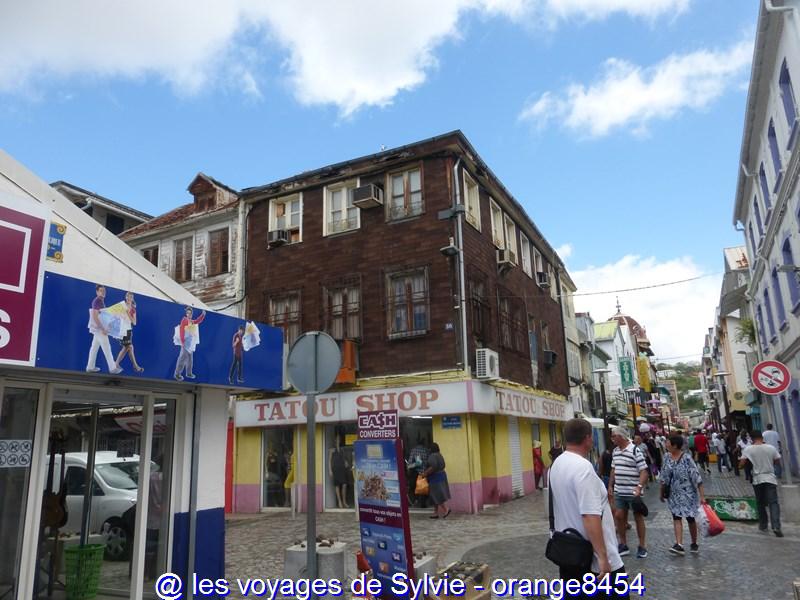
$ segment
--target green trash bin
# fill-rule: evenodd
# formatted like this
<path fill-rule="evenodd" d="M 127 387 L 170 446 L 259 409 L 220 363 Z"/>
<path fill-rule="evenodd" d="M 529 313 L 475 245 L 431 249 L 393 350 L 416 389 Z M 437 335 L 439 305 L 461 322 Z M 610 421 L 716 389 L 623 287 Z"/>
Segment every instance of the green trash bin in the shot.
<path fill-rule="evenodd" d="M 96 596 L 105 548 L 104 544 L 91 544 L 83 546 L 71 546 L 64 549 L 65 559 L 66 592 L 67 600 L 93 600 Z"/>

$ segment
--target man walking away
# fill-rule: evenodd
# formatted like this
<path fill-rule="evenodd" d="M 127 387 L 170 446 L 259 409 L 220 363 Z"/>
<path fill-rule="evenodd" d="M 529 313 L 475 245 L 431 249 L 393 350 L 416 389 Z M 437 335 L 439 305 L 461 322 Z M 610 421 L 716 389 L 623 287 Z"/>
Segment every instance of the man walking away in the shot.
<path fill-rule="evenodd" d="M 718 470 L 721 475 L 724 464 L 730 473 L 731 470 L 731 465 L 727 450 L 727 445 L 723 437 L 714 433 L 712 436 L 712 444 L 717 455 L 717 460 Z"/>
<path fill-rule="evenodd" d="M 696 451 L 698 459 L 698 463 L 701 469 L 710 474 L 709 458 L 708 454 L 709 450 L 708 439 L 702 431 L 698 431 L 694 438 L 694 447 Z"/>
<path fill-rule="evenodd" d="M 623 427 L 614 427 L 612 431 L 612 440 L 616 446 L 612 455 L 612 469 L 608 491 L 609 500 L 614 501 L 619 541 L 619 554 L 624 557 L 630 553 L 627 543 L 627 528 L 628 510 L 633 508 L 635 503 L 640 501 L 642 492 L 648 479 L 648 471 L 645 458 L 635 445 L 629 439 L 627 430 Z M 646 533 L 644 516 L 634 511 L 639 545 L 637 553 L 638 558 L 647 558 L 646 541 Z"/>
<path fill-rule="evenodd" d="M 560 577 L 565 580 L 572 579 L 582 580 L 585 574 L 591 572 L 601 577 L 608 573 L 613 586 L 619 574 L 625 573 L 624 565 L 618 551 L 613 516 L 604 486 L 587 458 L 593 447 L 592 425 L 584 419 L 572 419 L 565 425 L 563 433 L 566 449 L 553 464 L 550 471 L 550 493 L 553 499 L 554 525 L 556 530 L 574 529 L 591 542 L 594 554 L 591 566 L 584 569 L 570 569 L 560 568 Z M 573 596 L 583 598 L 629 598 L 629 594 L 619 595 L 612 592 L 609 596 L 601 594 Z"/>
<path fill-rule="evenodd" d="M 763 438 L 765 443 L 775 448 L 780 454 L 781 450 L 781 446 L 780 435 L 773 429 L 773 425 L 770 423 L 766 425 L 767 430 L 763 432 Z M 780 461 L 775 464 L 775 474 L 777 479 L 780 480 L 782 476 L 782 465 Z"/>
<path fill-rule="evenodd" d="M 764 444 L 764 437 L 760 431 L 754 431 L 751 436 L 754 442 L 742 451 L 742 462 L 749 460 L 753 470 L 753 488 L 756 494 L 756 502 L 758 506 L 758 528 L 762 531 L 767 531 L 767 510 L 769 506 L 769 518 L 773 531 L 777 537 L 783 537 L 781 530 L 781 508 L 778 502 L 778 481 L 775 477 L 775 464 L 782 458 L 777 450 L 768 444 Z"/>
<path fill-rule="evenodd" d="M 767 530 L 767 508 L 769 508 L 769 517 L 774 533 L 777 537 L 783 537 L 780 521 L 780 510 L 777 493 L 777 480 L 774 473 L 774 465 L 780 460 L 781 456 L 773 446 L 764 443 L 763 434 L 759 431 L 752 431 L 752 444 L 743 449 L 741 463 L 748 459 L 752 466 L 752 478 L 758 508 L 759 520 L 759 528 L 762 532 Z"/>

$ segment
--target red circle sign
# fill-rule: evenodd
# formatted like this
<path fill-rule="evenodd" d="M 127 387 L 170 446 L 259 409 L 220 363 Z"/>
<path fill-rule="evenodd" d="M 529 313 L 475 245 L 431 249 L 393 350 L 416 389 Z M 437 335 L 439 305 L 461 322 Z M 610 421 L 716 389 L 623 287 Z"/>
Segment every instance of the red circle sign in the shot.
<path fill-rule="evenodd" d="M 782 393 L 791 385 L 791 376 L 787 367 L 782 362 L 771 360 L 761 362 L 754 367 L 752 375 L 752 381 L 755 387 L 763 393 L 773 395 Z"/>

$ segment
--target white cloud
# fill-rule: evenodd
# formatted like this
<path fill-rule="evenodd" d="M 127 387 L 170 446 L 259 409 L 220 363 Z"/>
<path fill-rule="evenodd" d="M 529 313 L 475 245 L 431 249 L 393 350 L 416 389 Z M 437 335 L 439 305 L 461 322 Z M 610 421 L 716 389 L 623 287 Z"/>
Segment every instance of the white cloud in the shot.
<path fill-rule="evenodd" d="M 685 357 L 669 362 L 699 360 L 702 353 L 704 335 L 713 323 L 720 292 L 721 274 L 685 283 L 636 291 L 613 294 L 578 296 L 574 299 L 576 312 L 590 312 L 596 323 L 606 320 L 616 313 L 617 296 L 623 313 L 636 319 L 646 330 L 657 358 L 670 358 L 695 353 L 695 357 Z M 704 275 L 704 271 L 688 256 L 664 261 L 632 255 L 627 255 L 613 263 L 569 272 L 578 287 L 577 294 L 599 291 L 626 289 L 682 280 Z"/>
<path fill-rule="evenodd" d="M 573 251 L 573 247 L 571 243 L 566 243 L 556 248 L 556 252 L 563 261 L 565 261 L 572 255 Z"/>
<path fill-rule="evenodd" d="M 545 0 L 545 6 L 546 12 L 555 17 L 563 19 L 577 17 L 585 19 L 602 19 L 614 13 L 626 13 L 634 17 L 655 18 L 665 14 L 676 15 L 688 9 L 691 0 Z"/>
<path fill-rule="evenodd" d="M 752 41 L 744 41 L 722 51 L 702 50 L 682 55 L 672 55 L 655 65 L 645 68 L 621 59 L 612 58 L 605 61 L 601 77 L 591 85 L 571 84 L 561 95 L 548 91 L 522 109 L 520 117 L 542 127 L 553 119 L 576 133 L 596 137 L 603 136 L 618 128 L 632 128 L 635 133 L 643 134 L 652 120 L 669 118 L 686 109 L 699 110 L 708 106 L 728 89 L 736 86 L 752 60 Z"/>
<path fill-rule="evenodd" d="M 638 18 L 652 18 L 685 10 L 690 0 L 414 0 L 401 2 L 298 0 L 144 0 L 129 3 L 121 0 L 31 0 L 0 3 L 0 92 L 36 91 L 42 82 L 75 78 L 158 78 L 171 84 L 179 94 L 193 94 L 211 85 L 232 85 L 251 97 L 262 96 L 263 57 L 272 53 L 284 58 L 283 73 L 297 99 L 304 104 L 335 104 L 345 115 L 365 106 L 381 106 L 390 103 L 399 93 L 422 84 L 437 64 L 436 49 L 446 40 L 457 39 L 462 34 L 461 19 L 468 12 L 520 21 L 531 19 L 556 23 L 567 19 L 596 20 L 617 12 Z"/>

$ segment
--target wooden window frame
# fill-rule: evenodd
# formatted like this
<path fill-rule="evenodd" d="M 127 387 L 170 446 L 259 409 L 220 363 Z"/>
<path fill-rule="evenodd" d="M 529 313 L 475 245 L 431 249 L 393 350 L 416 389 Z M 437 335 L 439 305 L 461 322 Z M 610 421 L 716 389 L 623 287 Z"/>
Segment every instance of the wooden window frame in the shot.
<path fill-rule="evenodd" d="M 268 227 L 269 232 L 284 230 L 289 232 L 289 239 L 288 243 L 299 243 L 303 241 L 303 220 L 304 212 L 303 191 L 283 196 L 269 199 L 269 204 Z M 278 204 L 286 205 L 289 210 L 294 199 L 299 201 L 299 224 L 291 227 L 290 210 L 284 216 L 289 216 L 289 222 L 285 228 L 278 227 L 277 219 L 279 218 L 276 213 Z"/>
<path fill-rule="evenodd" d="M 157 267 L 159 266 L 159 257 L 160 251 L 159 244 L 155 244 L 141 249 L 140 251 L 142 255 L 146 260 L 152 264 Z"/>
<path fill-rule="evenodd" d="M 350 224 L 350 219 L 343 219 L 348 225 L 339 230 L 332 226 L 334 222 L 331 218 L 332 212 L 331 193 L 342 190 L 348 190 L 351 195 L 360 184 L 360 180 L 356 178 L 323 187 L 323 206 L 324 210 L 323 227 L 323 237 L 359 230 L 361 226 L 360 209 L 354 206 L 356 213 L 355 223 Z M 344 210 L 345 216 L 348 209 L 346 200 Z"/>
<path fill-rule="evenodd" d="M 323 318 L 324 330 L 337 341 L 348 340 L 363 341 L 363 301 L 361 277 L 355 276 L 327 283 L 322 286 Z M 334 313 L 333 295 L 337 293 L 341 293 L 343 298 L 347 298 L 342 305 L 341 316 Z M 334 325 L 334 319 L 341 319 L 342 335 L 337 337 Z M 357 300 L 354 310 L 349 301 L 349 294 L 352 290 L 356 290 Z M 356 332 L 350 329 L 351 319 L 355 313 Z"/>
<path fill-rule="evenodd" d="M 207 260 L 207 276 L 210 277 L 230 273 L 230 247 L 231 239 L 229 226 L 225 226 L 220 228 L 208 231 Z M 214 236 L 218 234 L 222 235 L 224 231 L 224 248 L 220 247 L 217 255 L 215 255 L 214 246 Z"/>
<path fill-rule="evenodd" d="M 282 329 L 284 334 L 284 341 L 290 345 L 293 343 L 302 332 L 302 291 L 298 289 L 292 290 L 278 290 L 270 292 L 265 292 L 265 298 L 266 320 L 268 324 Z M 290 299 L 296 295 L 297 303 L 297 308 L 294 312 L 288 310 Z M 286 310 L 278 312 L 274 306 L 279 302 L 286 302 Z M 291 328 L 296 325 L 296 331 L 292 333 Z"/>
<path fill-rule="evenodd" d="M 388 172 L 386 176 L 385 193 L 385 214 L 387 222 L 396 222 L 421 216 L 425 211 L 424 176 L 424 171 L 422 163 L 413 166 L 409 166 Z M 393 190 L 392 183 L 393 177 L 400 176 L 401 174 L 403 178 L 403 210 L 401 214 L 394 215 L 393 198 Z M 419 191 L 420 197 L 418 211 L 415 211 L 411 199 L 412 192 L 409 186 L 409 174 L 414 171 L 419 171 L 420 187 Z"/>
<path fill-rule="evenodd" d="M 476 180 L 472 177 L 466 169 L 463 169 L 463 191 L 466 222 L 473 226 L 477 231 L 481 232 L 480 190 L 480 186 Z M 474 203 L 470 201 L 470 196 L 469 191 L 472 186 L 475 190 L 475 198 Z"/>
<path fill-rule="evenodd" d="M 491 308 L 487 291 L 488 282 L 486 277 L 482 273 L 472 272 L 468 275 L 469 287 L 469 297 L 471 324 L 472 335 L 478 340 L 485 344 L 489 342 Z M 478 290 L 479 285 L 482 289 L 482 293 Z"/>
<path fill-rule="evenodd" d="M 185 283 L 193 280 L 194 258 L 194 235 L 178 238 L 173 241 L 173 279 L 179 283 Z M 183 256 L 183 245 L 188 243 L 189 248 L 188 269 L 188 276 L 186 272 L 187 267 L 187 258 Z M 183 264 L 183 268 L 179 268 L 179 259 Z M 181 249 L 181 253 L 179 256 L 179 246 Z"/>
<path fill-rule="evenodd" d="M 387 337 L 391 340 L 423 336 L 430 332 L 430 295 L 429 268 L 425 266 L 394 271 L 386 273 L 385 280 L 386 289 Z M 402 297 L 393 295 L 393 282 L 398 278 L 406 278 L 410 279 L 418 275 L 422 275 L 424 288 L 422 292 L 423 298 L 413 298 L 416 293 L 410 286 L 410 281 L 406 281 Z M 396 308 L 405 305 L 406 329 L 394 331 L 394 319 Z M 425 326 L 421 329 L 415 328 L 415 308 L 420 305 L 424 306 L 425 316 Z"/>

